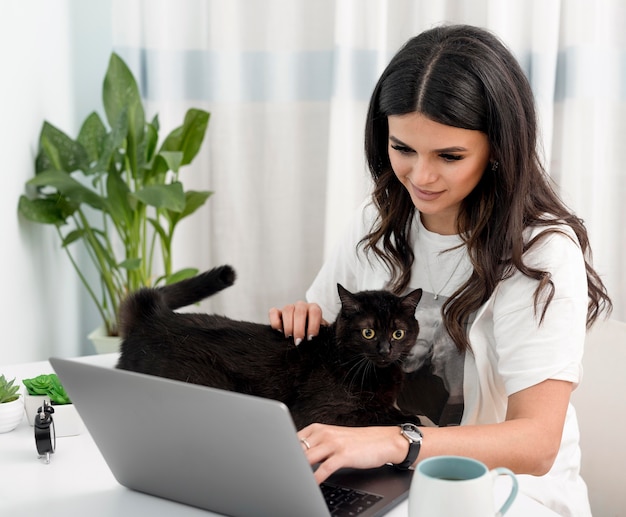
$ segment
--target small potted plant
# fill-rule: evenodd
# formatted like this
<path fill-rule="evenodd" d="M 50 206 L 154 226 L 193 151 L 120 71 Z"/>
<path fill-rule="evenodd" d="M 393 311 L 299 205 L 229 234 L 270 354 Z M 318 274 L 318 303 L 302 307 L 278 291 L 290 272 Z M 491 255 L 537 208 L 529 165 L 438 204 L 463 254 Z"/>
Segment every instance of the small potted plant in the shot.
<path fill-rule="evenodd" d="M 19 386 L 15 384 L 15 378 L 10 381 L 6 379 L 4 375 L 0 375 L 0 433 L 5 433 L 14 430 L 22 420 L 24 412 L 24 405 L 23 400 L 19 392 Z"/>
<path fill-rule="evenodd" d="M 56 374 L 43 374 L 36 377 L 22 380 L 22 382 L 26 388 L 26 394 L 24 400 L 24 404 L 29 424 L 33 427 L 35 417 L 38 411 L 43 405 L 44 400 L 47 400 L 52 406 L 54 410 L 53 417 L 56 437 L 78 435 L 82 430 L 82 421 L 79 416 L 68 395 Z"/>
<path fill-rule="evenodd" d="M 213 192 L 185 190 L 180 175 L 181 169 L 192 162 L 201 147 L 209 121 L 209 113 L 199 109 L 188 109 L 181 126 L 171 131 L 159 146 L 159 116 L 146 120 L 138 86 L 130 70 L 119 56 L 112 53 L 104 80 L 102 98 L 108 126 L 95 111 L 85 119 L 75 140 L 47 121 L 43 123 L 39 138 L 39 147 L 35 162 L 35 176 L 26 183 L 27 194 L 20 197 L 17 212 L 30 221 L 54 226 L 64 250 L 100 314 L 105 335 L 117 336 L 117 313 L 120 302 L 127 294 L 142 287 L 170 283 L 196 275 L 196 268 L 172 269 L 172 246 L 174 233 L 180 222 L 201 207 Z M 85 265 L 76 260 L 76 243 L 82 243 L 89 259 Z M 97 274 L 94 280 L 90 272 L 94 267 Z"/>

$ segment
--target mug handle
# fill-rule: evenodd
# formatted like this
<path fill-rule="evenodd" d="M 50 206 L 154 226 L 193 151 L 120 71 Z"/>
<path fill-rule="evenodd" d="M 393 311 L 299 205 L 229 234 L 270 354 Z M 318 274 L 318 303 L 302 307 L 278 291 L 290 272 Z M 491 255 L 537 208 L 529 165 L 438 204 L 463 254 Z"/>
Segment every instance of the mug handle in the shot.
<path fill-rule="evenodd" d="M 509 496 L 501 507 L 496 513 L 496 517 L 502 517 L 509 509 L 516 497 L 518 492 L 518 483 L 517 479 L 515 475 L 512 471 L 504 467 L 494 468 L 491 472 L 494 474 L 494 480 L 497 475 L 506 475 L 510 477 L 512 481 L 512 487 Z"/>

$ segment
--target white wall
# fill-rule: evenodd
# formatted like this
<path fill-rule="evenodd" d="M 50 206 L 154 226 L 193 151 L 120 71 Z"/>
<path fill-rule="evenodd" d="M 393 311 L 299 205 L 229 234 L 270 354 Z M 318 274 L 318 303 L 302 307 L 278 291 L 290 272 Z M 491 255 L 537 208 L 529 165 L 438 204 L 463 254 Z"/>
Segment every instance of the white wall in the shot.
<path fill-rule="evenodd" d="M 93 351 L 85 336 L 98 322 L 96 315 L 84 311 L 85 304 L 79 302 L 80 287 L 76 276 L 63 252 L 59 248 L 59 241 L 53 228 L 32 224 L 17 215 L 17 200 L 24 191 L 24 184 L 34 173 L 34 161 L 39 132 L 44 118 L 74 137 L 84 117 L 100 105 L 101 85 L 111 49 L 111 1 L 83 2 L 79 0 L 3 0 L 0 21 L 0 66 L 2 77 L 0 84 L 0 158 L 2 165 L 3 187 L 0 191 L 0 217 L 1 237 L 0 266 L 3 304 L 0 310 L 0 365 L 27 361 L 47 359 L 50 355 L 75 355 Z"/>

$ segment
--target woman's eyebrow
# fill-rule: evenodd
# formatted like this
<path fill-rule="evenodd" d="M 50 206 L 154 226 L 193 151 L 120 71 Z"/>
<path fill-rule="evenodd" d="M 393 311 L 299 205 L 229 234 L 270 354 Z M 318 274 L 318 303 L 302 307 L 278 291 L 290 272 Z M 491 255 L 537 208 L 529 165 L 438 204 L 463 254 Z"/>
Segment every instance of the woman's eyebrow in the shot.
<path fill-rule="evenodd" d="M 409 146 L 397 138 L 392 135 L 390 135 L 389 138 L 389 140 L 398 145 L 399 145 L 409 148 L 411 147 Z"/>
<path fill-rule="evenodd" d="M 441 154 L 450 153 L 467 152 L 467 148 L 460 146 L 451 146 L 446 148 L 434 149 L 433 151 L 434 153 Z M 390 135 L 389 140 L 398 145 L 411 149 L 412 147 L 406 144 L 399 139 L 392 135 Z"/>
<path fill-rule="evenodd" d="M 435 149 L 434 152 L 437 153 L 447 153 L 462 152 L 466 152 L 467 148 L 459 146 L 451 146 L 453 147 L 449 147 L 440 149 Z"/>

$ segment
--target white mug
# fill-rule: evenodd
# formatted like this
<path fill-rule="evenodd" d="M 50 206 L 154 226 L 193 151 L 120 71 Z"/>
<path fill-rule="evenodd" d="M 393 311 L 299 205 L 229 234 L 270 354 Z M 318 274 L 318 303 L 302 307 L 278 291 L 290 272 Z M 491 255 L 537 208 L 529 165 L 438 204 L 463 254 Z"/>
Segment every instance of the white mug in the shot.
<path fill-rule="evenodd" d="M 418 464 L 411 483 L 409 498 L 409 517 L 448 517 L 452 516 L 475 517 L 498 517 L 504 515 L 514 501 L 518 491 L 518 483 L 514 473 L 505 468 L 488 469 L 483 463 L 473 459 L 457 456 L 439 456 L 424 460 Z M 495 510 L 493 489 L 495 478 L 500 475 L 509 475 L 512 480 L 512 487 L 507 499 L 499 510 Z"/>

